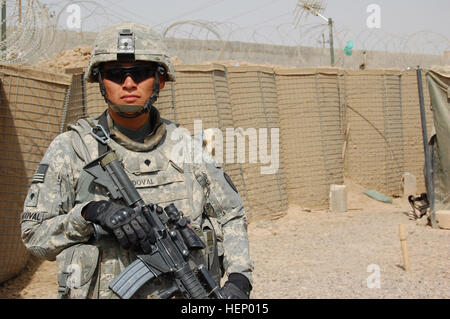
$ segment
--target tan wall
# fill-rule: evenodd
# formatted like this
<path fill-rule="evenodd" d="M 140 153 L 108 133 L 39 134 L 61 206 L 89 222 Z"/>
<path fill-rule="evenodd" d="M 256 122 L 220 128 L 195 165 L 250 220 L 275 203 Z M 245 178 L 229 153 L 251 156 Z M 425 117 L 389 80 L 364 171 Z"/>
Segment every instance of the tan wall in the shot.
<path fill-rule="evenodd" d="M 374 189 L 389 195 L 401 195 L 401 178 L 404 166 L 402 108 L 401 101 L 401 84 L 400 71 L 347 71 L 344 76 L 346 89 L 345 94 L 345 102 L 347 106 L 347 123 L 349 131 L 346 160 L 346 175 L 367 188 Z"/>
<path fill-rule="evenodd" d="M 341 107 L 339 95 L 339 70 L 335 69 L 276 69 L 276 80 L 279 111 L 280 115 L 282 162 L 286 169 L 287 191 L 289 203 L 298 204 L 304 207 L 312 207 L 323 208 L 327 207 L 328 202 L 329 184 L 343 184 L 342 139 Z"/>
<path fill-rule="evenodd" d="M 249 217 L 253 219 L 275 215 L 284 212 L 287 207 L 286 180 L 285 172 L 282 162 L 281 148 L 282 142 L 271 140 L 277 130 L 280 136 L 280 117 L 277 105 L 277 95 L 275 74 L 273 69 L 261 67 L 232 67 L 227 70 L 228 83 L 230 92 L 232 112 L 234 121 L 234 128 L 239 128 L 247 132 L 253 128 L 258 135 L 256 163 L 250 163 L 250 141 L 247 139 L 245 154 L 245 163 L 241 163 L 246 187 L 247 201 L 247 208 L 251 213 Z M 265 139 L 260 133 L 260 129 L 265 129 L 267 134 Z M 269 155 L 270 162 L 263 159 L 265 155 Z M 278 166 L 273 162 L 274 158 L 278 158 Z M 238 147 L 235 143 L 235 155 Z M 278 143 L 278 148 L 274 146 L 274 143 Z M 275 173 L 271 173 L 271 168 Z"/>
<path fill-rule="evenodd" d="M 194 131 L 194 120 L 202 120 L 202 130 L 210 128 L 216 128 L 221 131 L 224 138 L 226 134 L 226 128 L 234 127 L 233 119 L 231 111 L 230 96 L 224 67 L 220 65 L 193 65 L 189 66 L 180 66 L 176 68 L 176 82 L 170 86 L 171 94 L 162 95 L 158 101 L 156 106 L 160 108 L 162 116 L 176 121 L 181 126 L 189 130 L 192 135 L 201 133 Z M 236 163 L 227 163 L 223 162 L 223 168 L 232 179 L 245 202 L 248 203 L 248 197 L 241 165 Z M 251 210 L 247 213 L 251 214 Z"/>
<path fill-rule="evenodd" d="M 0 109 L 0 147 L 1 151 L 0 166 L 0 282 L 4 281 L 17 274 L 25 265 L 28 258 L 28 254 L 21 240 L 20 233 L 20 215 L 23 209 L 23 204 L 34 172 L 52 139 L 60 132 L 64 111 L 66 92 L 71 82 L 71 78 L 67 76 L 50 74 L 40 69 L 0 65 L 1 96 Z"/>

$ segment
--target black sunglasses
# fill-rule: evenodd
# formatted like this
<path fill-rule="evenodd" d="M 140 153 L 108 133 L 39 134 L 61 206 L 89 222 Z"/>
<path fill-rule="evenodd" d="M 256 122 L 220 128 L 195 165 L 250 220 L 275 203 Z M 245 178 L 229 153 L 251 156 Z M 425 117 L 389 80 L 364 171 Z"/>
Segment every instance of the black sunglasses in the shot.
<path fill-rule="evenodd" d="M 116 83 L 121 84 L 124 82 L 127 76 L 131 76 L 131 77 L 135 83 L 139 83 L 147 79 L 155 76 L 156 68 L 152 66 L 142 65 L 136 65 L 138 66 L 124 67 L 115 67 L 102 70 L 103 77 Z"/>

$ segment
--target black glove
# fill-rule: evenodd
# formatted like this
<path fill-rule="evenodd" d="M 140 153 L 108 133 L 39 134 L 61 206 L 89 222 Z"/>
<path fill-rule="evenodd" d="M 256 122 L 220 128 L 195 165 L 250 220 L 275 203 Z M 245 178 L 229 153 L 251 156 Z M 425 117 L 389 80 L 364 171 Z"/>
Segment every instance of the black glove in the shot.
<path fill-rule="evenodd" d="M 239 273 L 231 273 L 228 277 L 228 279 L 222 288 L 222 292 L 226 295 L 227 299 L 249 299 L 250 292 L 252 288 L 248 279 L 243 275 Z"/>
<path fill-rule="evenodd" d="M 151 249 L 149 244 L 155 242 L 153 233 L 150 225 L 142 213 L 137 213 L 132 209 L 126 206 L 120 205 L 110 201 L 101 200 L 103 201 L 94 201 L 85 206 L 83 212 L 83 216 L 86 220 L 97 224 L 107 231 L 113 233 L 122 247 L 126 249 L 133 248 L 140 246 L 145 253 L 149 253 Z"/>

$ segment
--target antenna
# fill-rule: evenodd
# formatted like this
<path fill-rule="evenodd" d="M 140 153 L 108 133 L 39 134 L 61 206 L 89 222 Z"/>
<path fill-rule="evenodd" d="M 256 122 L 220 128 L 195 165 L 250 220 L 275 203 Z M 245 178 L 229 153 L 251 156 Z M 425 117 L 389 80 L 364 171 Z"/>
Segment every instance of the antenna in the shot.
<path fill-rule="evenodd" d="M 325 11 L 327 0 L 298 0 L 296 7 L 294 11 L 295 17 L 295 26 L 297 26 L 299 22 L 304 18 L 305 22 L 310 13 L 319 17 L 329 24 L 330 41 L 329 39 L 330 46 L 330 52 L 331 66 L 334 66 L 334 55 L 333 32 L 333 22 L 331 18 L 327 18 L 320 13 Z"/>
<path fill-rule="evenodd" d="M 320 13 L 325 10 L 326 6 L 326 0 L 298 0 L 298 2 L 294 11 L 295 15 L 296 23 L 296 27 L 302 18 L 304 18 L 306 22 L 306 20 L 310 14 L 321 17 L 323 19 L 327 22 L 329 20 Z"/>

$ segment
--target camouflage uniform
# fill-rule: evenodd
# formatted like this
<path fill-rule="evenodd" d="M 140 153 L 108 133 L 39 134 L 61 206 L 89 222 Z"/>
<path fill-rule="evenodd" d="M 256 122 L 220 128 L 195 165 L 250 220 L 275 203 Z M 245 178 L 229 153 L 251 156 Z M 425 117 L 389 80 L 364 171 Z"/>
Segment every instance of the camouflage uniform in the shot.
<path fill-rule="evenodd" d="M 82 210 L 90 201 L 109 200 L 105 189 L 93 183 L 93 177 L 83 170 L 84 166 L 98 156 L 98 142 L 91 133 L 91 129 L 98 123 L 98 118 L 81 119 L 68 130 L 55 138 L 50 145 L 37 169 L 24 204 L 24 211 L 21 217 L 23 243 L 32 253 L 45 259 L 57 261 L 60 296 L 72 298 L 118 298 L 107 286 L 126 266 L 136 259 L 135 251 L 122 249 L 114 237 L 93 241 L 93 225 L 81 216 Z M 207 244 L 206 248 L 193 255 L 192 263 L 203 263 L 213 269 L 217 260 L 214 256 L 214 252 L 220 257 L 222 269 L 225 273 L 240 273 L 248 278 L 251 284 L 253 264 L 250 258 L 245 213 L 240 196 L 233 188 L 218 165 L 212 164 L 188 164 L 174 156 L 173 149 L 180 143 L 171 139 L 172 133 L 178 128 L 172 122 L 163 119 L 159 120 L 159 112 L 153 107 L 151 116 L 158 122 L 156 128 L 143 144 L 129 139 L 115 129 L 108 115 L 108 125 L 111 135 L 108 146 L 115 151 L 142 198 L 147 204 L 155 203 L 163 207 L 173 202 L 191 221 L 191 225 Z M 172 284 L 163 276 L 148 283 L 135 295 L 140 298 L 156 295 Z"/>

